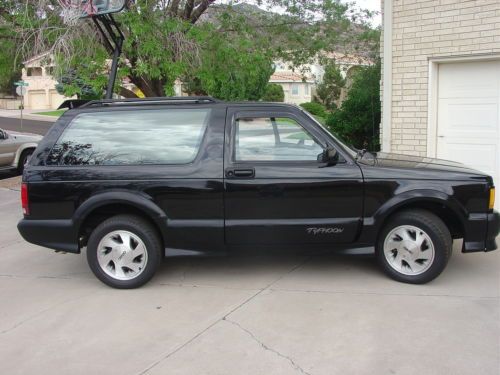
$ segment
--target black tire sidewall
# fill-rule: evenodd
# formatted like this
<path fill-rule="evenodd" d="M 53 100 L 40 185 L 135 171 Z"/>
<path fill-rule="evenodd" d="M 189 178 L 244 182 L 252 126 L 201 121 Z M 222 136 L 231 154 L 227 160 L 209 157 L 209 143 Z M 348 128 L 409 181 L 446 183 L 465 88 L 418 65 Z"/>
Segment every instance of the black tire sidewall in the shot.
<path fill-rule="evenodd" d="M 104 283 L 112 287 L 120 289 L 130 289 L 140 287 L 149 281 L 154 275 L 161 262 L 161 246 L 157 235 L 152 227 L 144 221 L 133 216 L 117 216 L 106 220 L 97 227 L 91 234 L 87 244 L 87 259 L 89 266 L 96 277 Z M 106 274 L 101 268 L 97 259 L 97 247 L 102 238 L 114 230 L 123 230 L 131 232 L 141 238 L 145 245 L 148 257 L 147 262 L 144 269 L 139 276 L 131 280 L 117 280 Z"/>
<path fill-rule="evenodd" d="M 389 222 L 381 232 L 377 242 L 377 247 L 376 254 L 378 261 L 385 273 L 395 280 L 407 283 L 420 284 L 426 283 L 434 279 L 439 276 L 446 266 L 451 254 L 451 237 L 446 227 L 439 218 L 434 215 L 430 214 L 408 212 L 398 215 Z M 405 275 L 392 268 L 385 257 L 383 249 L 385 240 L 390 231 L 397 227 L 403 225 L 410 225 L 422 229 L 430 238 L 434 247 L 434 258 L 431 267 L 421 274 L 417 275 Z"/>

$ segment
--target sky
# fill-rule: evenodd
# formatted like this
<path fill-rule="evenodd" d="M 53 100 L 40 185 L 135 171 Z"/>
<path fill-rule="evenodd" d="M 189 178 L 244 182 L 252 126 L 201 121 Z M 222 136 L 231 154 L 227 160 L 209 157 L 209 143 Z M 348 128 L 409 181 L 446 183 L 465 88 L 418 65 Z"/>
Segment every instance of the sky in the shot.
<path fill-rule="evenodd" d="M 376 16 L 375 16 L 373 22 L 372 20 L 372 25 L 375 26 L 379 26 L 381 23 L 381 18 L 380 11 L 381 1 L 379 0 L 356 0 L 354 1 L 360 8 L 365 9 L 367 9 L 371 11 L 377 11 L 380 13 Z"/>
<path fill-rule="evenodd" d="M 367 9 L 367 10 L 379 12 L 379 14 L 374 17 L 372 21 L 372 26 L 376 27 L 381 25 L 381 17 L 380 12 L 381 0 L 340 0 L 346 2 L 352 2 L 356 4 L 360 9 Z M 232 0 L 222 0 L 221 3 L 230 3 Z M 256 2 L 252 0 L 243 2 L 252 3 Z M 261 7 L 265 10 L 265 5 Z M 279 13 L 279 9 L 274 10 Z M 242 2 L 244 1 L 239 1 Z"/>

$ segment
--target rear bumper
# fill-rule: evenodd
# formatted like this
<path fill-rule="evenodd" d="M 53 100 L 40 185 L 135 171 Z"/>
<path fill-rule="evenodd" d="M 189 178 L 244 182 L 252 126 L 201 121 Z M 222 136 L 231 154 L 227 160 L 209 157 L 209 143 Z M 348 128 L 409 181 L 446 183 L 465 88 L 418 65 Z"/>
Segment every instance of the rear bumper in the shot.
<path fill-rule="evenodd" d="M 72 220 L 38 220 L 22 219 L 17 226 L 20 233 L 25 240 L 31 243 L 56 250 L 74 253 L 79 253 L 80 251 L 78 243 L 78 235 L 75 230 Z"/>

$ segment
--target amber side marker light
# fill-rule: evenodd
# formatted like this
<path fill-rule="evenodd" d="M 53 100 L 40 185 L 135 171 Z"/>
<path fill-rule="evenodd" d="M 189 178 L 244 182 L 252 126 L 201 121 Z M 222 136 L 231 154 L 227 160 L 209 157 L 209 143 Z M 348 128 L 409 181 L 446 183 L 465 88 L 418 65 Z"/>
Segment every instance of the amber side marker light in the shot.
<path fill-rule="evenodd" d="M 495 201 L 495 187 L 491 187 L 490 189 L 489 204 L 489 208 L 490 210 L 494 209 Z"/>
<path fill-rule="evenodd" d="M 24 215 L 30 215 L 29 204 L 28 190 L 28 186 L 26 183 L 22 183 L 21 188 L 21 198 L 22 210 Z"/>

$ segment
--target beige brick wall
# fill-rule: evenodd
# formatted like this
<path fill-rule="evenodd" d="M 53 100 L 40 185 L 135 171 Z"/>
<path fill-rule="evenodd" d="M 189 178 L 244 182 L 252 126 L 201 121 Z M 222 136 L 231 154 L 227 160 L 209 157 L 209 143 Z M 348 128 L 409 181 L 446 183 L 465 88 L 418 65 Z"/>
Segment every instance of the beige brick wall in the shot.
<path fill-rule="evenodd" d="M 392 96 L 391 131 L 391 151 L 425 156 L 427 151 L 428 91 L 429 58 L 438 57 L 465 56 L 493 53 L 500 53 L 500 0 L 392 0 L 392 23 Z"/>

